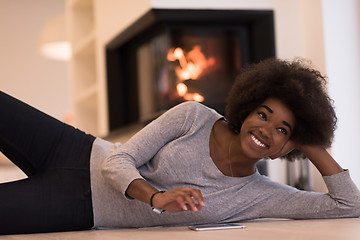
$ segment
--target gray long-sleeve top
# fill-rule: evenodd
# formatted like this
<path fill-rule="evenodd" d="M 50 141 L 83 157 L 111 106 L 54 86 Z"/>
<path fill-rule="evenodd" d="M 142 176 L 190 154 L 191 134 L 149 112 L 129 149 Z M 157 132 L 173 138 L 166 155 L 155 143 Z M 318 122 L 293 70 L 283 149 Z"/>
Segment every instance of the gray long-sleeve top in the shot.
<path fill-rule="evenodd" d="M 274 182 L 257 172 L 247 177 L 230 177 L 223 175 L 212 161 L 209 151 L 209 141 L 211 129 L 216 121 L 223 117 L 215 111 L 195 102 L 185 102 L 173 108 L 148 125 L 124 144 L 113 144 L 98 138 L 94 142 L 91 158 L 91 180 L 94 216 L 94 227 L 141 227 L 163 225 L 167 226 L 196 224 L 214 222 L 221 222 L 238 221 L 259 218 L 291 218 L 295 219 L 318 218 L 360 217 L 360 192 L 349 176 L 349 170 L 330 176 L 323 177 L 328 189 L 328 194 L 321 193 L 301 191 L 289 186 Z M 204 198 L 205 206 L 200 212 L 189 211 L 177 213 L 166 212 L 160 215 L 153 212 L 148 204 L 127 198 L 125 192 L 129 184 L 137 178 L 143 178 L 159 190 L 165 190 L 181 186 L 197 188 L 202 192 Z"/>

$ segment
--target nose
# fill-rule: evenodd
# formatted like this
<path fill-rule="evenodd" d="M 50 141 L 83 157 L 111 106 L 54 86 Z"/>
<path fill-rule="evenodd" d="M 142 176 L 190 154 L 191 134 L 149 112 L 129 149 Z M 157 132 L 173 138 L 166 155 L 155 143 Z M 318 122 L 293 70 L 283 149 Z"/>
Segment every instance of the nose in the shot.
<path fill-rule="evenodd" d="M 261 137 L 268 139 L 269 137 L 270 139 L 270 127 L 266 125 L 261 126 L 259 129 L 259 133 L 260 131 Z"/>

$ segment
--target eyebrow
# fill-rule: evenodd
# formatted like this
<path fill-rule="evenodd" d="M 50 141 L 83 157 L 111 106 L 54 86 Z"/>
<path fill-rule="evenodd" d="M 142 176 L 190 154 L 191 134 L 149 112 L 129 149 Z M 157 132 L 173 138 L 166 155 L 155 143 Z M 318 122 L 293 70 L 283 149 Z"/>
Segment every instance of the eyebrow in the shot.
<path fill-rule="evenodd" d="M 269 113 L 273 114 L 274 112 L 271 108 L 265 105 L 260 105 L 260 107 L 262 107 L 266 109 Z M 291 132 L 292 130 L 292 128 L 290 124 L 286 121 L 282 121 L 283 124 L 287 126 L 290 130 Z"/>
<path fill-rule="evenodd" d="M 260 107 L 262 107 L 266 109 L 271 113 L 273 113 L 273 110 L 269 107 L 265 105 L 261 105 Z"/>

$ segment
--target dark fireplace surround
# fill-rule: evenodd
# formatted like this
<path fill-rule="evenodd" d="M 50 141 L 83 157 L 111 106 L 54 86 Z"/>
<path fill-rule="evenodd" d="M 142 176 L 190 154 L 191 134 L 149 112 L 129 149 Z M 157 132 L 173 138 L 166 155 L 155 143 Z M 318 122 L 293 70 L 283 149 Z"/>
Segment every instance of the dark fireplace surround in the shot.
<path fill-rule="evenodd" d="M 197 80 L 192 77 L 183 81 L 191 91 L 195 89 L 205 97 L 203 103 L 223 114 L 227 94 L 233 80 L 241 68 L 250 63 L 254 63 L 266 58 L 275 57 L 274 17 L 272 10 L 195 10 L 173 9 L 152 9 L 108 43 L 106 47 L 106 62 L 109 118 L 109 127 L 111 132 L 140 121 L 151 121 L 152 118 L 141 116 L 143 108 L 140 104 L 149 102 L 146 98 L 141 100 L 142 91 L 147 90 L 150 94 L 154 116 L 180 102 L 185 100 L 174 93 L 174 82 L 179 82 L 174 70 L 179 68 L 179 60 L 170 62 L 165 58 L 172 48 L 181 47 L 184 51 L 189 53 L 195 46 L 200 47 L 202 56 L 216 63 L 207 68 Z M 145 87 L 141 87 L 140 78 L 150 81 Z M 144 74 L 143 69 L 153 68 L 150 74 Z M 148 53 L 156 53 L 150 57 Z"/>

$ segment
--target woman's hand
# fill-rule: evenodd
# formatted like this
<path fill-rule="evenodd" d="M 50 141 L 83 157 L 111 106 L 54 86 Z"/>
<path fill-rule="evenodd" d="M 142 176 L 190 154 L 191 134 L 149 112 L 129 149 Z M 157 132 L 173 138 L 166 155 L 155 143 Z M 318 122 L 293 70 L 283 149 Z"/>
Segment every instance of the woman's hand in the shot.
<path fill-rule="evenodd" d="M 170 212 L 192 211 L 196 212 L 201 210 L 205 206 L 204 204 L 203 197 L 199 189 L 187 188 L 179 187 L 167 191 L 163 193 L 156 194 L 153 198 L 153 206 L 164 210 Z"/>
<path fill-rule="evenodd" d="M 187 188 L 179 187 L 177 188 L 171 189 L 163 193 L 159 193 L 154 196 L 152 200 L 153 207 L 157 208 L 162 209 L 169 212 L 194 211 L 196 212 L 201 210 L 204 206 L 203 197 L 199 189 Z M 150 199 L 153 194 L 158 191 L 156 188 L 143 179 L 136 179 L 132 182 L 131 182 L 126 192 L 127 195 L 133 198 L 149 204 L 150 204 Z"/>
<path fill-rule="evenodd" d="M 297 148 L 298 148 L 295 142 L 291 140 L 288 140 L 284 145 L 280 151 L 279 151 L 275 154 L 271 156 L 268 156 L 272 159 L 275 159 L 279 157 L 284 156 L 292 151 Z"/>

